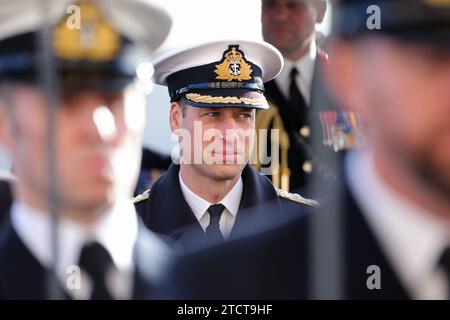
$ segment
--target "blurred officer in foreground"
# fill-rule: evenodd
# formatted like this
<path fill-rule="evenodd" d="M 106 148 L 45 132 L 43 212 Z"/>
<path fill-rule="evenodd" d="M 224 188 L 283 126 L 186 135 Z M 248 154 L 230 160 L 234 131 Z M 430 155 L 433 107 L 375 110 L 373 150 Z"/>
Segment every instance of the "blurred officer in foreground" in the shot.
<path fill-rule="evenodd" d="M 187 257 L 175 271 L 175 297 L 214 298 L 325 298 L 376 299 L 449 299 L 450 234 L 450 2 L 421 0 L 371 1 L 343 1 L 337 6 L 333 29 L 337 36 L 332 51 L 334 61 L 329 71 L 330 86 L 339 104 L 359 111 L 368 127 L 367 148 L 347 155 L 341 172 L 345 183 L 324 189 L 330 199 L 314 214 L 271 231 L 232 242 Z M 233 264 L 233 269 L 224 269 Z M 337 241 L 341 246 L 334 246 Z"/>
<path fill-rule="evenodd" d="M 186 249 L 223 240 L 239 232 L 244 217 L 253 213 L 255 226 L 264 215 L 270 215 L 281 222 L 288 214 L 285 209 L 290 207 L 300 216 L 303 207 L 315 205 L 314 201 L 276 189 L 268 179 L 260 174 L 248 164 L 253 148 L 255 129 L 255 110 L 269 107 L 264 96 L 263 83 L 275 77 L 282 67 L 282 57 L 274 47 L 264 42 L 240 41 L 218 41 L 171 52 L 155 60 L 155 83 L 168 86 L 171 101 L 170 118 L 171 130 L 179 137 L 180 165 L 173 164 L 151 189 L 136 199 L 136 205 L 146 224 L 151 230 L 166 235 L 175 243 Z"/>
<path fill-rule="evenodd" d="M 17 178 L 14 188 L 15 202 L 11 210 L 11 216 L 1 232 L 0 249 L 0 298 L 7 299 L 123 299 L 151 297 L 151 288 L 155 284 L 169 257 L 167 248 L 156 236 L 148 232 L 138 220 L 131 198 L 138 174 L 144 114 L 145 97 L 134 83 L 138 52 L 149 52 L 160 44 L 167 34 L 171 23 L 167 14 L 156 7 L 142 1 L 34 1 L 18 0 L 12 5 L 0 2 L 1 13 L 9 18 L 0 22 L 0 140 L 10 154 Z M 40 65 L 43 51 L 40 32 L 45 20 L 50 26 L 49 37 L 55 65 L 54 74 L 57 84 L 51 91 L 58 98 L 53 123 L 49 118 L 51 96 L 47 96 L 40 80 L 40 66 L 47 71 L 49 67 Z M 150 78 L 151 64 L 141 64 L 138 70 L 144 82 Z M 48 143 L 49 135 L 55 136 L 54 150 L 56 166 L 47 168 L 53 144 Z M 50 213 L 57 204 L 57 223 Z M 51 194 L 51 183 L 56 183 L 56 194 Z M 55 226 L 57 235 L 51 233 Z"/>

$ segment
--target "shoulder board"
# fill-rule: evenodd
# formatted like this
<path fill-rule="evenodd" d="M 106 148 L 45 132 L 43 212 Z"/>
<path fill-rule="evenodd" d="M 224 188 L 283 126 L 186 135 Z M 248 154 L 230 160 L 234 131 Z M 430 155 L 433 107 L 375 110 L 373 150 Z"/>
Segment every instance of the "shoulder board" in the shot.
<path fill-rule="evenodd" d="M 305 198 L 298 194 L 294 193 L 290 193 L 284 190 L 277 188 L 276 189 L 278 196 L 282 197 L 295 202 L 308 205 L 315 207 L 319 207 L 321 205 L 318 201 L 310 199 Z"/>
<path fill-rule="evenodd" d="M 149 189 L 145 191 L 137 196 L 133 198 L 133 203 L 138 203 L 142 201 L 147 200 L 150 196 L 150 190 L 152 189 Z"/>

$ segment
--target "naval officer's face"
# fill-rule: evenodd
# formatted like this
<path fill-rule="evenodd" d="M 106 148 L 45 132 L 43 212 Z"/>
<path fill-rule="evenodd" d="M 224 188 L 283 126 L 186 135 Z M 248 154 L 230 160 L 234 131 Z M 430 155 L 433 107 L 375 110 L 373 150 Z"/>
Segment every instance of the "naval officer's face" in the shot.
<path fill-rule="evenodd" d="M 385 164 L 386 175 L 400 177 L 397 181 L 409 185 L 415 185 L 416 189 L 425 186 L 442 199 L 450 199 L 450 53 L 449 47 L 434 47 L 430 45 L 403 42 L 385 37 L 369 39 L 354 43 L 339 42 L 335 48 L 333 65 L 330 70 L 331 87 L 342 105 L 356 109 L 362 114 L 369 129 L 368 137 L 370 145 L 375 151 L 378 163 L 390 164 L 390 169 Z"/>
<path fill-rule="evenodd" d="M 56 122 L 55 133 L 57 161 L 58 191 L 62 211 L 69 213 L 101 213 L 109 208 L 120 197 L 131 196 L 139 166 L 140 144 L 143 128 L 144 104 L 136 100 L 131 101 L 135 96 L 129 87 L 128 92 L 84 91 L 65 93 L 56 113 Z M 3 108 L 7 115 L 2 123 L 3 130 L 1 135 L 11 154 L 15 170 L 19 180 L 19 193 L 29 205 L 42 209 L 49 209 L 46 199 L 48 187 L 47 154 L 48 150 L 47 135 L 47 110 L 42 92 L 35 87 L 20 85 L 9 88 L 9 100 Z"/>
<path fill-rule="evenodd" d="M 192 167 L 197 173 L 211 178 L 228 180 L 238 177 L 247 163 L 251 152 L 253 148 L 255 124 L 255 110 L 246 108 L 199 108 L 180 103 L 172 103 L 171 116 L 171 124 L 172 130 L 181 130 L 182 137 L 180 144 L 183 153 L 181 161 Z"/>

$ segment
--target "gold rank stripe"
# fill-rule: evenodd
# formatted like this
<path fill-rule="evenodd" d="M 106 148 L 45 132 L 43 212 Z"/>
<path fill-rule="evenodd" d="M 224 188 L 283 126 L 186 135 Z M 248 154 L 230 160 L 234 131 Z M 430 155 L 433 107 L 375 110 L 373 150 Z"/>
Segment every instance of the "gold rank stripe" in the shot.
<path fill-rule="evenodd" d="M 303 204 L 309 205 L 314 207 L 318 207 L 321 205 L 318 201 L 310 199 L 305 198 L 298 194 L 294 193 L 290 193 L 284 190 L 277 188 L 276 187 L 277 194 L 278 196 Z"/>
<path fill-rule="evenodd" d="M 265 98 L 254 99 L 250 98 L 227 97 L 218 96 L 216 97 L 208 95 L 203 95 L 195 93 L 186 94 L 186 98 L 194 102 L 210 104 L 221 103 L 226 104 L 230 103 L 233 104 L 238 104 L 243 103 L 249 105 L 259 105 L 267 103 Z"/>
<path fill-rule="evenodd" d="M 147 200 L 150 196 L 150 190 L 152 189 L 149 189 L 145 191 L 141 194 L 135 197 L 134 196 L 133 203 L 138 203 L 142 201 Z"/>

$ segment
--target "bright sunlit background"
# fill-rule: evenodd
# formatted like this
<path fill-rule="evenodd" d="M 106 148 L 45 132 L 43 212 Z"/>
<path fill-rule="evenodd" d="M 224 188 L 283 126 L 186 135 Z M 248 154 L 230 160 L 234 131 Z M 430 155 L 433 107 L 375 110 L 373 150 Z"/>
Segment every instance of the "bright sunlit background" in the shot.
<path fill-rule="evenodd" d="M 221 0 L 166 0 L 157 2 L 167 9 L 172 16 L 173 22 L 171 33 L 158 51 L 154 53 L 155 57 L 168 50 L 181 46 L 185 46 L 209 40 L 232 39 L 262 39 L 260 19 L 261 11 L 261 0 L 253 0 L 227 1 Z M 154 90 L 148 99 L 147 118 L 147 123 L 144 141 L 144 145 L 164 153 L 169 153 L 175 143 L 171 138 L 171 134 L 168 123 L 169 112 L 169 98 L 166 88 L 156 85 Z M 329 34 L 331 9 L 329 6 L 325 22 L 318 28 L 325 34 Z M 10 162 L 0 146 L 0 169 L 6 169 L 10 168 Z"/>

